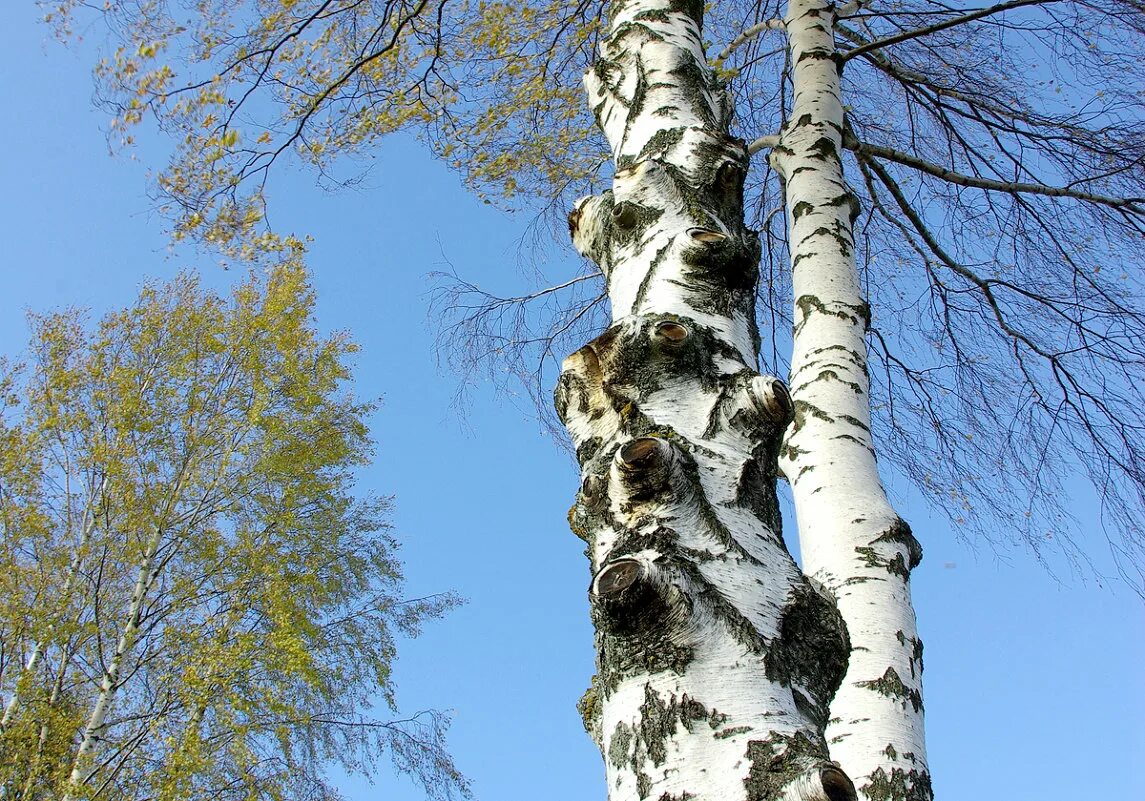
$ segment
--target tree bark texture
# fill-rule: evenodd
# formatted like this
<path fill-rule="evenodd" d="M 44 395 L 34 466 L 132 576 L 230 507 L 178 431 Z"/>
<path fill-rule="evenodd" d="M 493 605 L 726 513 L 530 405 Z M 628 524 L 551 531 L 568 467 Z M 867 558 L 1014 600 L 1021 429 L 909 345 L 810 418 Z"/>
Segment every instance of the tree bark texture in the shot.
<path fill-rule="evenodd" d="M 782 381 L 757 373 L 759 342 L 754 313 L 760 242 L 743 224 L 743 183 L 748 157 L 745 144 L 729 135 L 730 108 L 707 65 L 701 41 L 702 3 L 685 0 L 629 0 L 612 4 L 609 34 L 585 83 L 594 113 L 612 148 L 616 169 L 611 191 L 578 201 L 569 219 L 576 249 L 599 265 L 607 281 L 613 316 L 610 329 L 565 360 L 556 392 L 556 406 L 572 437 L 582 469 L 582 485 L 570 514 L 572 529 L 586 542 L 592 573 L 590 596 L 598 656 L 596 675 L 580 706 L 586 726 L 603 751 L 610 801 L 708 799 L 839 801 L 856 797 L 853 784 L 829 758 L 824 728 L 850 652 L 846 629 L 833 600 L 806 580 L 783 545 L 775 487 L 778 452 L 794 406 Z"/>
<path fill-rule="evenodd" d="M 922 556 L 917 540 L 889 503 L 879 477 L 872 438 L 865 338 L 870 318 L 855 263 L 853 225 L 859 211 L 857 198 L 844 181 L 841 153 L 845 122 L 839 59 L 834 40 L 835 9 L 830 0 L 791 0 L 785 22 L 793 68 L 793 107 L 769 159 L 784 180 L 793 267 L 794 341 L 790 385 L 795 420 L 787 433 L 780 463 L 793 491 L 804 571 L 835 599 L 847 625 L 853 649 L 842 685 L 831 706 L 831 719 L 826 732 L 832 754 L 854 779 L 861 797 L 873 801 L 930 801 L 932 794 L 923 737 L 922 650 L 910 597 L 909 575 Z"/>

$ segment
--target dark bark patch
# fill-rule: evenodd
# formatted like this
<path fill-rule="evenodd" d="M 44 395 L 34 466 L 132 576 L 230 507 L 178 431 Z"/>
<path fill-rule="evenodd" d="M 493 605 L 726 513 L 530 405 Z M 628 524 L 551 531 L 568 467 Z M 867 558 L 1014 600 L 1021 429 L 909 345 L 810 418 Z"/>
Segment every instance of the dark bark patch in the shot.
<path fill-rule="evenodd" d="M 716 739 L 726 739 L 752 731 L 752 727 L 748 726 L 737 726 L 735 727 L 729 727 L 716 732 L 713 736 Z"/>
<path fill-rule="evenodd" d="M 834 53 L 830 51 L 819 49 L 810 49 L 802 52 L 798 58 L 796 64 L 805 60 L 825 60 L 834 61 Z"/>
<path fill-rule="evenodd" d="M 800 776 L 817 765 L 827 761 L 827 745 L 819 738 L 814 739 L 801 732 L 791 736 L 774 733 L 764 740 L 753 740 L 748 743 L 747 756 L 751 763 L 749 774 L 744 781 L 747 801 L 774 801 L 780 797 L 783 790 Z"/>
<path fill-rule="evenodd" d="M 768 677 L 787 686 L 805 688 L 810 695 L 806 700 L 810 716 L 822 726 L 828 721 L 828 707 L 846 672 L 851 646 L 844 621 L 835 604 L 823 594 L 808 585 L 794 590 L 782 612 L 779 637 L 772 641 L 764 659 Z"/>
<path fill-rule="evenodd" d="M 793 401 L 794 414 L 792 426 L 794 431 L 800 430 L 806 423 L 808 417 L 812 417 L 828 423 L 834 422 L 834 418 L 818 407 L 806 401 L 800 400 Z"/>
<path fill-rule="evenodd" d="M 901 552 L 897 552 L 891 557 L 884 557 L 873 547 L 855 547 L 854 551 L 867 567 L 884 569 L 889 573 L 900 577 L 905 581 L 909 580 L 910 571 Z"/>
<path fill-rule="evenodd" d="M 737 484 L 735 500 L 736 505 L 746 508 L 769 527 L 779 541 L 782 542 L 782 517 L 780 513 L 776 488 L 778 437 L 773 443 L 761 443 L 756 446 L 752 457 L 743 464 Z"/>
<path fill-rule="evenodd" d="M 649 9 L 638 12 L 634 17 L 635 20 L 643 20 L 667 23 L 669 19 L 668 13 L 660 9 Z"/>
<path fill-rule="evenodd" d="M 715 183 L 725 197 L 733 200 L 738 204 L 742 204 L 742 197 L 746 172 L 742 165 L 738 161 L 724 160 L 717 169 Z"/>
<path fill-rule="evenodd" d="M 590 591 L 593 620 L 598 629 L 621 638 L 630 638 L 637 642 L 654 639 L 665 634 L 673 612 L 672 606 L 682 603 L 683 599 L 666 597 L 663 589 L 650 579 L 648 573 L 638 561 L 621 556 L 609 560 L 595 576 Z"/>
<path fill-rule="evenodd" d="M 617 169 L 629 166 L 629 162 L 634 163 L 650 158 L 663 157 L 667 155 L 681 142 L 687 127 L 675 127 L 660 130 L 647 140 L 636 159 L 622 159 L 623 163 L 618 162 Z"/>
<path fill-rule="evenodd" d="M 608 752 L 608 759 L 616 768 L 624 768 L 634 757 L 632 746 L 635 738 L 635 732 L 625 722 L 621 721 L 616 726 L 609 741 Z"/>
<path fill-rule="evenodd" d="M 888 668 L 881 678 L 872 680 L 856 682 L 856 686 L 872 690 L 887 697 L 899 699 L 906 703 L 910 703 L 915 713 L 922 711 L 923 705 L 921 693 L 917 690 L 906 685 L 899 676 L 892 666 Z"/>
<path fill-rule="evenodd" d="M 758 267 L 761 251 L 757 232 L 740 225 L 724 225 L 731 232 L 720 236 L 713 236 L 704 232 L 714 230 L 714 224 L 706 221 L 705 202 L 698 200 L 699 209 L 690 216 L 697 221 L 699 230 L 690 231 L 688 245 L 681 257 L 684 263 L 694 268 L 689 274 L 706 287 L 705 296 L 716 292 L 734 296 L 737 291 L 749 289 L 753 291 L 758 281 Z M 737 204 L 735 220 L 743 216 Z M 734 298 L 724 298 L 725 304 Z"/>
<path fill-rule="evenodd" d="M 913 769 L 907 772 L 896 767 L 889 772 L 880 767 L 870 775 L 868 783 L 862 787 L 862 792 L 871 801 L 933 801 L 933 792 L 928 771 Z"/>
<path fill-rule="evenodd" d="M 627 247 L 638 241 L 645 231 L 655 224 L 663 213 L 663 210 L 645 206 L 629 201 L 623 201 L 613 206 L 611 213 L 611 244 L 614 250 Z"/>
<path fill-rule="evenodd" d="M 695 22 L 698 27 L 702 24 L 704 13 L 704 4 L 703 0 L 669 0 L 668 7 L 670 11 L 681 13 L 685 14 Z"/>
<path fill-rule="evenodd" d="M 829 381 L 833 380 L 846 386 L 857 394 L 864 394 L 864 390 L 860 384 L 842 378 L 836 370 L 829 368 L 824 368 L 810 381 Z"/>
<path fill-rule="evenodd" d="M 920 543 L 914 536 L 910 526 L 903 520 L 899 518 L 883 533 L 871 541 L 872 546 L 884 542 L 894 543 L 903 545 L 907 551 L 907 567 L 912 570 L 920 564 L 923 555 L 923 551 Z"/>
<path fill-rule="evenodd" d="M 674 738 L 681 727 L 691 733 L 699 721 L 708 721 L 712 713 L 701 703 L 685 694 L 679 699 L 671 693 L 666 700 L 649 685 L 645 684 L 645 698 L 639 709 L 639 720 L 633 727 L 622 721 L 614 729 L 609 740 L 606 759 L 618 769 L 630 769 L 636 777 L 639 798 L 645 798 L 650 794 L 652 781 L 645 770 L 649 762 L 655 767 L 665 764 L 668 757 L 668 742 Z M 690 794 L 684 793 L 680 798 L 691 798 Z"/>
<path fill-rule="evenodd" d="M 829 137 L 824 136 L 817 139 L 808 149 L 812 158 L 816 158 L 825 161 L 834 160 L 837 156 L 837 148 L 834 141 Z"/>
<path fill-rule="evenodd" d="M 592 610 L 592 620 L 598 632 L 600 683 L 606 694 L 611 694 L 624 678 L 642 674 L 653 674 L 669 671 L 682 675 L 694 658 L 694 648 L 679 641 L 678 622 L 689 614 L 689 608 L 671 609 L 660 595 L 648 594 L 634 600 L 632 605 L 619 610 L 594 604 Z M 681 596 L 678 603 L 687 603 Z"/>
<path fill-rule="evenodd" d="M 664 764 L 667 758 L 667 744 L 675 735 L 681 725 L 688 733 L 693 731 L 695 722 L 708 720 L 709 712 L 704 705 L 685 694 L 678 700 L 673 693 L 666 702 L 650 685 L 645 684 L 645 699 L 639 710 L 641 716 L 638 731 L 653 765 L 658 766 Z"/>
<path fill-rule="evenodd" d="M 870 428 L 862 421 L 850 415 L 842 414 L 838 418 L 866 432 L 870 433 Z"/>
<path fill-rule="evenodd" d="M 577 709 L 580 714 L 585 731 L 600 745 L 599 740 L 600 735 L 599 731 L 601 711 L 601 701 L 597 683 L 597 676 L 593 675 L 590 686 L 577 702 Z"/>

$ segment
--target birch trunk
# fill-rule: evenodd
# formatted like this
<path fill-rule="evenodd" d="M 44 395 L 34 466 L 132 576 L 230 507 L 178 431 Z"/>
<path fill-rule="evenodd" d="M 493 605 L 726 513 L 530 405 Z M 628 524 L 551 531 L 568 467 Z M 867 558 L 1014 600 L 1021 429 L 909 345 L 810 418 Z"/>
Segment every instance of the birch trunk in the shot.
<path fill-rule="evenodd" d="M 107 488 L 107 479 L 103 478 L 100 483 L 99 489 L 91 494 L 86 503 L 80 530 L 80 536 L 69 564 L 64 583 L 59 594 L 59 598 L 63 604 L 69 603 L 76 583 L 82 561 L 86 555 L 89 541 L 96 524 L 95 505 L 102 499 Z M 29 656 L 19 676 L 9 699 L 0 718 L 0 734 L 8 727 L 20 704 L 20 685 L 31 676 L 37 667 L 45 650 L 51 643 L 57 628 L 57 620 L 53 620 L 48 626 L 43 637 L 37 639 Z"/>
<path fill-rule="evenodd" d="M 84 729 L 74 759 L 68 782 L 68 788 L 60 801 L 71 801 L 82 786 L 87 783 L 92 772 L 91 764 L 99 732 L 103 728 L 108 712 L 121 685 L 120 675 L 124 661 L 131 651 L 139 632 L 143 609 L 149 593 L 163 567 L 157 558 L 163 535 L 162 529 L 157 529 L 146 545 L 139 567 L 124 623 L 114 651 L 104 671 L 99 691 Z"/>
<path fill-rule="evenodd" d="M 701 39 L 702 3 L 685 0 L 629 0 L 612 4 L 609 34 L 585 83 L 594 113 L 612 148 L 616 169 L 612 190 L 578 202 L 569 220 L 576 249 L 599 265 L 607 280 L 614 322 L 605 333 L 565 360 L 555 402 L 577 449 L 583 481 L 569 518 L 574 532 L 587 542 L 592 574 L 590 595 L 598 655 L 596 675 L 580 706 L 587 728 L 603 751 L 610 801 L 708 799 L 712 801 L 791 799 L 839 801 L 855 798 L 851 780 L 829 760 L 824 734 L 829 704 L 846 667 L 849 645 L 836 605 L 806 581 L 783 545 L 774 482 L 779 441 L 793 409 L 783 383 L 755 372 L 759 343 L 754 309 L 759 257 L 758 237 L 743 225 L 742 192 L 748 157 L 744 143 L 728 136 L 730 111 L 706 64 Z"/>
<path fill-rule="evenodd" d="M 838 62 L 834 44 L 834 6 L 827 0 L 791 0 L 785 22 L 793 68 L 793 109 L 770 158 L 785 183 L 793 271 L 794 345 L 790 382 L 795 415 L 780 462 L 793 490 L 804 570 L 835 599 L 849 631 L 853 650 L 842 686 L 832 703 L 827 735 L 832 755 L 854 779 L 861 797 L 875 801 L 929 801 L 932 797 L 923 733 L 921 642 L 917 635 L 909 585 L 910 572 L 922 553 L 909 528 L 889 504 L 879 477 L 872 438 L 865 338 L 871 312 L 862 294 L 853 252 L 853 226 L 859 203 L 844 181 L 841 157 L 844 116 Z"/>

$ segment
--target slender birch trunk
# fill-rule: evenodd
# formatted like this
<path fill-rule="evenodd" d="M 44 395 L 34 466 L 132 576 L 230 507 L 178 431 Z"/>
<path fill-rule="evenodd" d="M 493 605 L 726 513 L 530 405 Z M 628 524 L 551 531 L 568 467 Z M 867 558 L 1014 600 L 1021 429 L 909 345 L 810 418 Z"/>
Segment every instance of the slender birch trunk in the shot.
<path fill-rule="evenodd" d="M 847 624 L 853 650 L 842 686 L 831 705 L 831 720 L 826 732 L 833 756 L 854 779 L 861 797 L 875 801 L 929 801 L 932 797 L 923 733 L 921 642 L 917 635 L 909 585 L 910 572 L 922 553 L 909 528 L 889 504 L 879 477 L 872 438 L 865 338 L 870 312 L 862 294 L 853 254 L 853 226 L 859 203 L 844 181 L 841 157 L 844 120 L 840 77 L 833 32 L 835 8 L 829 0 L 791 0 L 785 21 L 793 68 L 793 109 L 770 159 L 784 180 L 791 246 L 795 328 L 790 384 L 795 416 L 780 459 L 793 491 L 804 571 L 833 596 Z"/>
<path fill-rule="evenodd" d="M 611 191 L 579 201 L 569 219 L 574 244 L 606 275 L 614 325 L 565 361 L 556 393 L 556 406 L 572 437 L 582 469 L 582 485 L 569 519 L 575 533 L 587 542 L 592 574 L 590 595 L 598 655 L 596 676 L 580 705 L 586 725 L 604 754 L 610 799 L 842 801 L 856 797 L 848 776 L 830 761 L 823 733 L 830 701 L 845 670 L 850 644 L 835 604 L 807 582 L 782 544 L 774 481 L 780 437 L 793 408 L 783 383 L 755 372 L 759 343 L 754 309 L 759 257 L 758 236 L 743 225 L 742 193 L 748 158 L 744 143 L 728 136 L 730 110 L 706 63 L 701 41 L 702 3 L 695 0 L 629 0 L 614 3 L 599 62 L 584 78 L 590 104 L 612 148 L 617 168 Z"/>
<path fill-rule="evenodd" d="M 63 586 L 60 591 L 59 598 L 63 604 L 67 604 L 75 587 L 81 563 L 86 554 L 89 541 L 96 524 L 95 505 L 103 496 L 107 488 L 107 481 L 106 477 L 100 481 L 99 489 L 90 496 L 85 506 L 80 532 L 80 538 L 70 561 Z M 36 669 L 57 628 L 57 621 L 53 620 L 48 626 L 44 636 L 36 641 L 16 683 L 0 719 L 0 734 L 8 727 L 20 703 L 20 686 Z"/>
<path fill-rule="evenodd" d="M 19 798 L 25 801 L 31 801 L 34 797 L 35 784 L 42 766 L 44 750 L 46 746 L 50 732 L 49 723 L 43 723 L 40 727 L 37 740 L 37 748 L 27 772 L 27 777 Z M 69 659 L 63 658 L 58 673 L 53 685 L 48 701 L 48 708 L 55 709 L 60 700 L 67 674 Z"/>
<path fill-rule="evenodd" d="M 115 649 L 105 669 L 100 685 L 100 689 L 84 729 L 75 755 L 66 791 L 60 801 L 71 801 L 77 792 L 89 779 L 92 772 L 91 763 L 99 732 L 103 728 L 107 714 L 121 685 L 120 676 L 124 661 L 132 650 L 139 632 L 143 608 L 149 593 L 162 569 L 162 565 L 157 559 L 163 536 L 162 530 L 158 527 L 145 546 L 123 627 Z"/>

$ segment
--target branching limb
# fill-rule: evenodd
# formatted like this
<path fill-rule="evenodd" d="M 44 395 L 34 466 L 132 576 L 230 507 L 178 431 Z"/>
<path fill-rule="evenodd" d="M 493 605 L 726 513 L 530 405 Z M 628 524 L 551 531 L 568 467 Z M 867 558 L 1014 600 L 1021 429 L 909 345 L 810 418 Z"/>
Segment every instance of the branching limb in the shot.
<path fill-rule="evenodd" d="M 1027 182 L 1007 182 L 963 174 L 902 151 L 852 139 L 844 142 L 845 146 L 854 151 L 858 157 L 872 156 L 896 162 L 949 182 L 962 186 L 994 191 L 1043 195 L 1048 197 L 1069 198 L 1125 210 L 1134 215 L 1145 215 L 1145 198 L 1140 197 L 1120 198 L 1085 192 L 1066 187 L 1059 187 Z"/>
<path fill-rule="evenodd" d="M 714 60 L 715 64 L 719 65 L 725 60 L 739 47 L 764 32 L 770 30 L 783 30 L 785 26 L 783 20 L 778 18 L 772 18 L 756 24 L 748 28 L 727 45 Z"/>
<path fill-rule="evenodd" d="M 891 45 L 918 38 L 1009 10 L 1025 6 L 1050 4 L 1061 0 L 1011 0 L 1011 1 L 942 21 L 933 25 L 908 31 L 865 44 L 841 55 L 842 62 L 872 50 L 884 48 Z"/>

